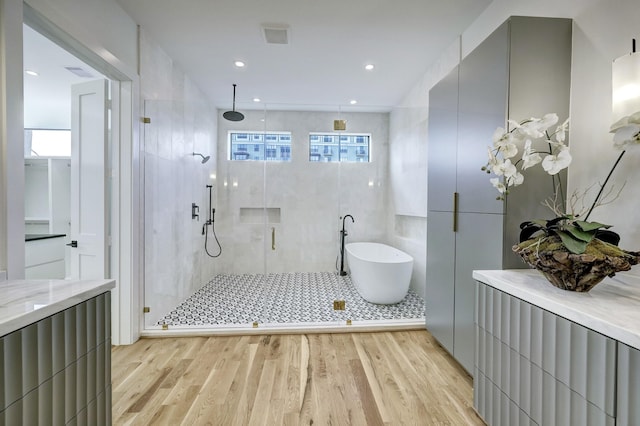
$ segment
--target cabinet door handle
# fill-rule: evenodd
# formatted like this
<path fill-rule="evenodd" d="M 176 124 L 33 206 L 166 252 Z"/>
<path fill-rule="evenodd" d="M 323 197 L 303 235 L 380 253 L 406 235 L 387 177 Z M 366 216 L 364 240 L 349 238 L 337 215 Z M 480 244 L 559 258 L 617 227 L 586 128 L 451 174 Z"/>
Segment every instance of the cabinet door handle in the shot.
<path fill-rule="evenodd" d="M 77 240 L 72 240 L 71 242 L 66 244 L 66 246 L 69 246 L 73 248 L 77 248 L 78 247 Z"/>
<path fill-rule="evenodd" d="M 276 249 L 275 242 L 275 227 L 272 227 L 271 239 L 272 241 L 272 250 L 274 250 Z"/>
<path fill-rule="evenodd" d="M 455 192 L 453 194 L 453 232 L 457 232 L 458 228 L 458 211 L 459 197 L 459 193 Z"/>

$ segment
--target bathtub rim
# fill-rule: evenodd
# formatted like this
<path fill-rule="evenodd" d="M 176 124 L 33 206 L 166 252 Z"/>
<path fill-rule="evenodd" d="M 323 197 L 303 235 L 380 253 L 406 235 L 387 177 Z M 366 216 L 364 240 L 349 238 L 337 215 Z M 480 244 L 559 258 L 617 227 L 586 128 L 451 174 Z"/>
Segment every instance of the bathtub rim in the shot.
<path fill-rule="evenodd" d="M 345 251 L 347 252 L 357 259 L 362 261 L 374 263 L 391 264 L 396 264 L 414 262 L 414 258 L 407 253 L 393 246 L 384 243 L 374 242 L 361 241 L 359 242 L 352 242 L 345 245 Z M 400 255 L 397 259 L 392 258 L 388 258 L 384 260 L 373 259 L 361 256 L 356 254 L 353 250 L 349 250 L 350 246 L 354 247 L 360 245 L 371 245 L 380 247 L 384 247 L 387 251 L 388 250 L 392 253 L 396 253 Z"/>

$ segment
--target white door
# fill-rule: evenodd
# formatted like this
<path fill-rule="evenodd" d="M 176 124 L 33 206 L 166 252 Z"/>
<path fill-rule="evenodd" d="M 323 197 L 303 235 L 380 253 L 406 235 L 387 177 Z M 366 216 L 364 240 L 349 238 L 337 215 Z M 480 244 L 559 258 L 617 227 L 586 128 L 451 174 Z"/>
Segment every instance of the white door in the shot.
<path fill-rule="evenodd" d="M 101 279 L 107 277 L 107 261 L 106 190 L 106 168 L 108 131 L 107 80 L 101 79 L 72 86 L 72 102 L 71 133 L 72 137 L 71 172 L 71 265 L 70 279 Z"/>

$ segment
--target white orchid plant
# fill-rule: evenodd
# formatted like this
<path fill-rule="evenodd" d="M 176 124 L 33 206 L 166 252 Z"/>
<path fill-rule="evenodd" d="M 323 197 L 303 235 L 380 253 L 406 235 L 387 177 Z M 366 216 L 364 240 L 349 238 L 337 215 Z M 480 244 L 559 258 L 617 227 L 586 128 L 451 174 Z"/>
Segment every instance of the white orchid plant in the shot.
<path fill-rule="evenodd" d="M 510 188 L 522 184 L 524 180 L 523 171 L 540 163 L 543 168 L 552 178 L 572 163 L 568 147 L 565 143 L 569 120 L 556 127 L 552 134 L 548 131 L 559 121 L 557 115 L 552 113 L 539 118 L 532 118 L 519 123 L 511 121 L 508 123 L 513 127 L 509 132 L 501 128 L 496 129 L 493 138 L 493 146 L 488 149 L 489 160 L 482 169 L 497 176 L 489 180 L 501 195 L 497 198 L 503 200 Z M 581 214 L 564 214 L 560 212 L 556 217 L 550 220 L 535 220 L 521 223 L 520 243 L 533 238 L 555 236 L 559 237 L 563 246 L 570 252 L 576 254 L 584 253 L 589 243 L 595 239 L 617 246 L 620 239 L 618 234 L 607 229 L 612 226 L 594 222 L 588 222 L 588 218 L 595 207 L 602 204 L 603 191 L 611 176 L 627 149 L 640 146 L 640 111 L 622 118 L 611 126 L 610 131 L 613 135 L 614 146 L 622 150 L 583 219 Z M 544 151 L 537 151 L 532 148 L 532 142 L 541 138 L 546 142 L 548 149 Z M 524 146 L 521 158 L 513 162 L 518 154 L 517 144 Z"/>
<path fill-rule="evenodd" d="M 518 186 L 524 182 L 524 176 L 522 172 L 538 164 L 552 177 L 556 175 L 562 170 L 568 167 L 572 159 L 569 149 L 565 143 L 570 119 L 565 120 L 561 125 L 557 126 L 553 132 L 549 130 L 560 121 L 556 113 L 549 113 L 540 118 L 530 118 L 521 122 L 510 120 L 508 122 L 512 129 L 507 131 L 501 127 L 497 128 L 493 135 L 493 145 L 488 147 L 488 163 L 481 169 L 488 173 L 496 175 L 489 180 L 500 194 L 497 198 L 503 200 L 511 187 Z M 546 144 L 544 150 L 533 149 L 533 143 L 542 139 Z M 523 146 L 521 157 L 517 159 L 519 153 L 518 146 Z"/>
<path fill-rule="evenodd" d="M 624 152 L 626 149 L 637 147 L 640 143 L 640 111 L 633 114 L 622 118 L 613 124 L 610 129 L 610 133 L 614 133 L 613 143 L 614 141 L 614 146 L 620 149 Z"/>

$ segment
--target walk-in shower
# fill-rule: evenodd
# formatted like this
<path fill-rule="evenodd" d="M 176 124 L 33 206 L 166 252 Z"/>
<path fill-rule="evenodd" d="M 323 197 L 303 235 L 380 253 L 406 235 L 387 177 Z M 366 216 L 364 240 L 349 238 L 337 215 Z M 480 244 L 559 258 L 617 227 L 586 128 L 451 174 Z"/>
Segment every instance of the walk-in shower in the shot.
<path fill-rule="evenodd" d="M 307 105 L 263 105 L 260 111 L 254 103 L 236 106 L 244 112 L 245 120 L 233 122 L 223 118 L 226 108 L 217 111 L 217 119 L 196 105 L 173 102 L 146 101 L 145 116 L 157 117 L 145 126 L 145 287 L 145 331 L 161 334 L 163 324 L 170 330 L 199 328 L 214 331 L 309 327 L 316 329 L 408 325 L 419 327 L 423 312 L 420 296 L 414 292 L 403 303 L 393 307 L 371 307 L 357 293 L 349 275 L 341 275 L 348 267 L 346 258 L 338 258 L 338 249 L 346 257 L 345 243 L 357 241 L 387 241 L 394 213 L 388 211 L 389 151 L 389 112 L 349 112 L 347 107 L 326 112 L 326 107 Z M 194 146 L 186 152 L 201 160 L 211 156 L 205 167 L 184 159 L 185 140 Z M 349 132 L 333 129 L 335 118 L 348 121 Z"/>

